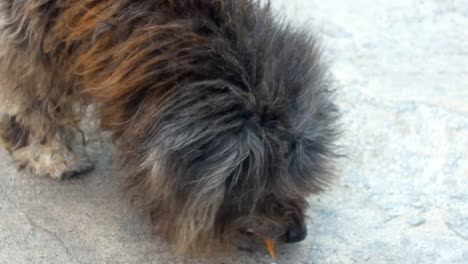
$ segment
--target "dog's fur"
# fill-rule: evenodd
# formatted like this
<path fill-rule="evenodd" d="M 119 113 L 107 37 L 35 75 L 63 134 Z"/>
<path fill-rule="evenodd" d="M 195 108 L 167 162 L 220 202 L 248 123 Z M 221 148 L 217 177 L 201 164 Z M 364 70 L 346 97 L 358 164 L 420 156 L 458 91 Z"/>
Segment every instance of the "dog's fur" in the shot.
<path fill-rule="evenodd" d="M 275 20 L 269 6 L 252 0 L 27 0 L 0 0 L 0 111 L 2 115 L 0 130 L 2 141 L 19 166 L 35 174 L 59 178 L 91 169 L 92 165 L 84 152 L 72 147 L 73 136 L 86 105 L 95 105 L 103 130 L 110 130 L 124 160 L 129 192 L 150 216 L 159 234 L 174 245 L 178 253 L 205 252 L 222 241 L 235 241 L 238 236 L 248 241 L 267 238 L 280 240 L 290 228 L 303 228 L 307 196 L 322 190 L 331 179 L 329 161 L 334 155 L 335 126 L 337 115 L 326 71 L 320 59 L 320 51 L 315 39 L 306 32 L 291 27 L 279 19 Z"/>

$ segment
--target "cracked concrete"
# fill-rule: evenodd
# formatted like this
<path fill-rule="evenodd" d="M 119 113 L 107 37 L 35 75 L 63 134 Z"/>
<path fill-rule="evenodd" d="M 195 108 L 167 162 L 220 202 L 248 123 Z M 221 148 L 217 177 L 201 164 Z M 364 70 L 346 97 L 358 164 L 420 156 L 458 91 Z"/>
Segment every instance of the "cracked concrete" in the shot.
<path fill-rule="evenodd" d="M 321 196 L 311 198 L 310 221 L 310 235 L 303 244 L 278 248 L 279 263 L 468 263 L 468 0 L 394 0 L 331 0 L 327 1 L 305 0 L 272 0 L 274 7 L 281 9 L 299 25 L 313 28 L 322 39 L 339 89 L 337 99 L 343 114 L 344 133 L 341 143 L 348 156 L 337 163 L 341 176 L 333 190 Z M 110 166 L 112 147 L 94 142 L 90 148 L 92 156 L 97 157 L 97 170 L 74 180 L 57 182 L 16 172 L 7 154 L 0 150 L 0 263 L 195 263 L 195 261 L 182 261 L 169 254 L 162 243 L 150 235 L 149 226 L 121 195 L 120 184 L 123 175 Z M 266 252 L 249 253 L 241 252 L 229 259 L 217 261 L 224 264 L 269 263 Z"/>
<path fill-rule="evenodd" d="M 25 214 L 25 216 L 31 226 L 51 236 L 58 242 L 64 250 L 67 255 L 71 257 L 74 261 L 72 262 L 81 263 L 70 251 L 70 249 L 66 246 L 64 242 L 60 237 L 60 236 L 50 231 L 46 228 L 39 225 L 32 220 L 29 216 Z"/>

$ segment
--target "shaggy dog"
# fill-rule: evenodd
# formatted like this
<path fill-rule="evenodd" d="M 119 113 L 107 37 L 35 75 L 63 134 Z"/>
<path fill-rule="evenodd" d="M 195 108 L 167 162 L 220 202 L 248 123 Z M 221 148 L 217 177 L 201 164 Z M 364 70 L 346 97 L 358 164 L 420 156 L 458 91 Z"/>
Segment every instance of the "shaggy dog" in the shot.
<path fill-rule="evenodd" d="M 0 0 L 0 132 L 3 143 L 19 167 L 35 175 L 59 179 L 89 170 L 93 167 L 86 154 L 73 146 L 74 136 L 84 109 L 91 105 L 95 107 L 103 131 L 111 131 L 122 158 L 128 181 L 128 189 L 136 202 L 150 217 L 158 234 L 172 244 L 178 253 L 204 253 L 225 242 L 273 240 L 291 243 L 303 240 L 306 235 L 305 221 L 306 197 L 323 189 L 332 177 L 329 161 L 334 157 L 337 112 L 327 75 L 320 58 L 320 50 L 314 38 L 305 31 L 293 28 L 280 19 L 275 19 L 269 5 L 252 0 L 19 0 Z"/>

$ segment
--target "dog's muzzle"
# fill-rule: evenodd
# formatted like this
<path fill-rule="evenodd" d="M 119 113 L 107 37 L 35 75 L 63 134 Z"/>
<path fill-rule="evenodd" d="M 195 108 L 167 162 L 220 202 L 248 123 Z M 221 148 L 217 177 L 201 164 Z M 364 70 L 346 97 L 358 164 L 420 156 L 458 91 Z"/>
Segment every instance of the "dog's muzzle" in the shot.
<path fill-rule="evenodd" d="M 292 227 L 287 230 L 283 236 L 283 239 L 285 243 L 295 243 L 303 241 L 307 236 L 307 228 L 304 224 L 304 226 L 300 226 Z"/>

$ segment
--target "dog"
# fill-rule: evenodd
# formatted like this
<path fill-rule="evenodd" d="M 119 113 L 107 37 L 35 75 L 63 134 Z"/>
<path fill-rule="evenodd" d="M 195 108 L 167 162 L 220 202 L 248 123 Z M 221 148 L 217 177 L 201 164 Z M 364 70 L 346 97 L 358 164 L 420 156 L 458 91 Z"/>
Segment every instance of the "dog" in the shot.
<path fill-rule="evenodd" d="M 307 234 L 305 221 L 308 196 L 324 190 L 334 178 L 333 161 L 336 156 L 337 122 L 339 115 L 334 99 L 334 89 L 316 37 L 303 29 L 293 27 L 272 11 L 268 3 L 252 0 L 81 0 L 0 0 L 0 139 L 18 167 L 34 175 L 61 179 L 92 170 L 93 164 L 85 151 L 74 146 L 79 123 L 88 107 L 94 106 L 102 131 L 110 131 L 122 161 L 122 168 L 126 175 L 126 188 L 135 203 L 151 220 L 158 235 L 170 244 L 178 254 L 206 253 L 221 245 L 241 243 L 256 243 L 268 239 L 283 243 L 295 243 L 303 240 Z"/>

